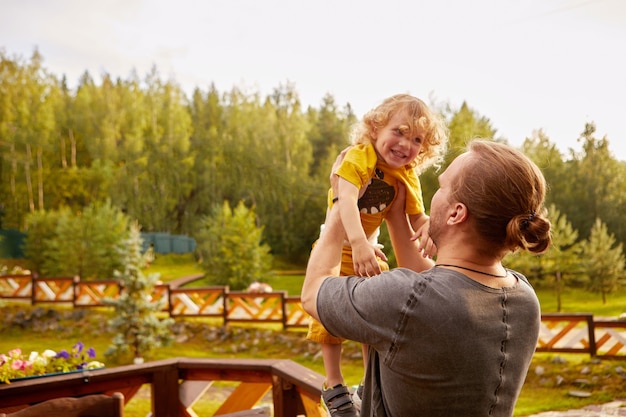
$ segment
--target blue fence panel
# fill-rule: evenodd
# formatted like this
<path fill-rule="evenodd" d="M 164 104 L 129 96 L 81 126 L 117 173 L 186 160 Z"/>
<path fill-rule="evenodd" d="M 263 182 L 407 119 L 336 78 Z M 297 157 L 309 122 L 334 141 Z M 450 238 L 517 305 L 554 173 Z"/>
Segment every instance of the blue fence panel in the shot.
<path fill-rule="evenodd" d="M 183 235 L 172 235 L 166 232 L 158 233 L 140 233 L 144 241 L 143 244 L 144 251 L 153 246 L 155 253 L 161 254 L 176 253 L 181 254 L 194 252 L 196 248 L 196 242 L 193 238 Z M 27 234 L 18 230 L 10 229 L 0 230 L 0 259 L 24 259 L 23 245 L 26 238 Z"/>
<path fill-rule="evenodd" d="M 173 235 L 164 232 L 156 233 L 158 232 L 141 233 L 144 243 L 144 248 L 146 251 L 149 247 L 153 247 L 154 252 L 159 254 L 178 253 L 187 253 L 194 252 L 196 248 L 196 243 L 193 238 L 183 235 Z"/>
<path fill-rule="evenodd" d="M 17 230 L 11 229 L 6 229 L 4 230 L 0 230 L 0 258 L 7 259 L 20 259 L 24 258 L 23 248 L 23 244 L 26 237 L 26 234 Z"/>

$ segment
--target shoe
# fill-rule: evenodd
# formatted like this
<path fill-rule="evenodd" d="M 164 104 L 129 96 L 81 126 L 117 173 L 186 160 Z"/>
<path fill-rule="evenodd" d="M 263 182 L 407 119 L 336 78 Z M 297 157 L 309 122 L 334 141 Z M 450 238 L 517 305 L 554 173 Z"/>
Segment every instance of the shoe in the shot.
<path fill-rule="evenodd" d="M 339 384 L 329 389 L 322 388 L 321 403 L 327 412 L 329 417 L 360 417 L 354 405 L 349 391 L 346 385 Z"/>
<path fill-rule="evenodd" d="M 360 383 L 356 389 L 354 391 L 352 395 L 352 400 L 355 408 L 360 415 L 361 410 L 361 406 L 363 394 L 364 387 L 363 383 Z"/>

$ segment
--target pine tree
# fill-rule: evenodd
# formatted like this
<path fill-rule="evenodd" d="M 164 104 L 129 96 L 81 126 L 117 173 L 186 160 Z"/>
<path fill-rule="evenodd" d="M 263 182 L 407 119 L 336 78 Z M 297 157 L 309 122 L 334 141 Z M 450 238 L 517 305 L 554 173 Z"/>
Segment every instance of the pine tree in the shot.
<path fill-rule="evenodd" d="M 619 280 L 623 273 L 626 262 L 622 243 L 617 243 L 614 235 L 609 233 L 606 225 L 598 218 L 591 229 L 589 239 L 582 243 L 583 252 L 583 259 L 590 282 L 589 287 L 591 291 L 601 293 L 603 304 L 606 304 L 607 296 L 620 288 L 620 284 Z"/>
<path fill-rule="evenodd" d="M 115 308 L 115 317 L 109 321 L 109 325 L 113 331 L 117 332 L 114 338 L 113 343 L 105 354 L 109 356 L 131 353 L 135 361 L 142 360 L 145 355 L 155 348 L 170 344 L 172 340 L 169 328 L 174 321 L 170 318 L 160 318 L 159 316 L 164 304 L 164 300 L 153 300 L 154 289 L 161 275 L 155 273 L 146 275 L 141 270 L 146 264 L 146 254 L 142 252 L 143 246 L 143 240 L 140 234 L 140 226 L 135 222 L 130 227 L 129 234 L 121 251 L 122 263 L 125 269 L 121 272 L 115 270 L 115 276 L 120 281 L 121 291 L 119 298 L 104 301 Z"/>
<path fill-rule="evenodd" d="M 259 282 L 271 276 L 272 257 L 269 246 L 262 242 L 263 228 L 257 226 L 254 208 L 247 208 L 241 200 L 236 207 L 232 210 L 228 201 L 224 201 L 223 206 L 214 206 L 214 216 L 206 217 L 198 229 L 196 236 L 198 243 L 198 252 L 201 256 L 201 264 L 211 283 L 215 285 L 228 285 L 231 290 L 243 290 L 255 281 Z"/>

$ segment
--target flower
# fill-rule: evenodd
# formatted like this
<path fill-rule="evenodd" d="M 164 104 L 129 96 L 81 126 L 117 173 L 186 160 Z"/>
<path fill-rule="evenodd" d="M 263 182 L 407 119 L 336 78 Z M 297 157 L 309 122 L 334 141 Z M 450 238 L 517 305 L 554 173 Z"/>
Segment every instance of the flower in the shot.
<path fill-rule="evenodd" d="M 91 347 L 86 350 L 83 342 L 77 342 L 69 351 L 64 349 L 58 352 L 48 349 L 44 350 L 41 354 L 34 351 L 25 356 L 19 348 L 11 350 L 5 354 L 0 354 L 0 383 L 10 383 L 11 379 L 33 376 L 44 375 L 54 373 L 63 373 L 87 369 L 89 370 L 103 368 L 105 365 L 95 359 L 96 355 L 95 349 Z"/>

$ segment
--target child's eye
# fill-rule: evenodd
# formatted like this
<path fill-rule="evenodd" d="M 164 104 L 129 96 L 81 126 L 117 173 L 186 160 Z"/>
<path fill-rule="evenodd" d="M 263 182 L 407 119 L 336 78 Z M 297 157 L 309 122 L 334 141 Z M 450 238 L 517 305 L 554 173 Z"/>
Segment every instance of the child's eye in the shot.
<path fill-rule="evenodd" d="M 414 142 L 418 144 L 421 144 L 422 143 L 422 139 L 420 137 L 416 137 L 415 139 L 414 137 Z"/>
<path fill-rule="evenodd" d="M 403 135 L 403 133 L 401 129 L 399 128 L 395 129 L 394 128 L 394 133 L 396 133 L 398 135 Z"/>

